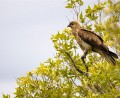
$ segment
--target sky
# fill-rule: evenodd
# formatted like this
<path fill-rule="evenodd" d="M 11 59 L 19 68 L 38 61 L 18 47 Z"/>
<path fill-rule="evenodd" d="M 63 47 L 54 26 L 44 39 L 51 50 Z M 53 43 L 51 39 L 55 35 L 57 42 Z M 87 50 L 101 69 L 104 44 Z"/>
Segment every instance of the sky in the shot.
<path fill-rule="evenodd" d="M 55 55 L 55 51 L 53 47 L 52 41 L 50 40 L 51 34 L 55 34 L 60 30 L 64 29 L 68 24 L 69 22 L 67 18 L 66 19 L 66 15 L 69 19 L 72 15 L 69 10 L 68 11 L 65 7 L 66 3 L 66 0 L 0 0 L 0 95 L 1 97 L 2 93 L 9 94 L 13 96 L 15 95 L 11 94 L 15 91 L 15 87 L 17 87 L 16 83 L 16 79 L 22 76 L 25 76 L 26 73 L 38 67 L 40 63 L 48 59 L 46 58 L 52 57 Z M 92 4 L 97 0 L 82 0 L 85 1 L 87 5 L 88 4 Z"/>

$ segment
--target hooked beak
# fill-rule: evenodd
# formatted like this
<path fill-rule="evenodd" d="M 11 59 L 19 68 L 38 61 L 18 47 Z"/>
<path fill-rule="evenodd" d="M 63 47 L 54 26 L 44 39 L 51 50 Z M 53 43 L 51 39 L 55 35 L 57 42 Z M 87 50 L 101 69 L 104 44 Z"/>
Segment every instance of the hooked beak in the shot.
<path fill-rule="evenodd" d="M 66 27 L 70 27 L 70 25 L 69 25 Z"/>

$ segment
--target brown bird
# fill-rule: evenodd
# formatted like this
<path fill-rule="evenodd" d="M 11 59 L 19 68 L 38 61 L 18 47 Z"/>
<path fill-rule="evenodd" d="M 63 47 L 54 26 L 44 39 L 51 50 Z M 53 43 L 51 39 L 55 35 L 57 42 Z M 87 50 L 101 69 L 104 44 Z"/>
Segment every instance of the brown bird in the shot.
<path fill-rule="evenodd" d="M 85 29 L 83 27 L 82 29 L 78 21 L 73 21 L 69 23 L 68 28 L 69 26 L 72 30 L 72 34 L 74 35 L 77 42 L 83 51 L 84 53 L 82 57 L 81 58 L 87 69 L 88 71 L 88 69 L 85 63 L 84 58 L 86 58 L 86 56 L 89 51 L 93 51 L 98 53 L 103 57 L 110 63 L 113 65 L 116 65 L 116 62 L 114 58 L 118 58 L 117 54 L 114 53 L 110 51 L 106 45 L 104 43 L 103 39 L 99 36 L 93 32 Z"/>

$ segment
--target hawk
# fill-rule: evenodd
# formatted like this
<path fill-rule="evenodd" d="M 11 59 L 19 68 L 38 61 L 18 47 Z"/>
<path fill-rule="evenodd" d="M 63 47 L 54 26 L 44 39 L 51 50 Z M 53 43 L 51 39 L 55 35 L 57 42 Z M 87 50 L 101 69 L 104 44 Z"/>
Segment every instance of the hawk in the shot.
<path fill-rule="evenodd" d="M 78 21 L 71 21 L 68 26 L 69 27 L 72 29 L 72 33 L 74 36 L 79 46 L 80 46 L 84 53 L 82 57 L 81 58 L 84 64 L 85 64 L 84 58 L 86 58 L 86 56 L 90 50 L 91 51 L 98 53 L 103 57 L 110 63 L 113 65 L 116 65 L 116 62 L 114 58 L 118 58 L 117 54 L 114 53 L 110 51 L 106 45 L 105 45 L 103 40 L 100 36 L 93 32 L 85 29 L 83 27 L 82 29 Z"/>

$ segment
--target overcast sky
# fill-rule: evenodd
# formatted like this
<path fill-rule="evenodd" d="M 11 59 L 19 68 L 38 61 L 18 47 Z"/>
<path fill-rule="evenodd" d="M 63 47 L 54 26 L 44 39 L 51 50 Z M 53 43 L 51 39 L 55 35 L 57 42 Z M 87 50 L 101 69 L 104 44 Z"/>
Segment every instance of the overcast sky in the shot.
<path fill-rule="evenodd" d="M 21 76 L 25 76 L 25 73 L 32 70 L 33 69 L 37 68 L 39 66 L 40 62 L 47 60 L 47 58 L 52 57 L 54 56 L 55 52 L 53 45 L 50 39 L 51 35 L 57 33 L 59 29 L 60 30 L 64 29 L 68 24 L 68 20 L 67 20 L 66 16 L 69 18 L 71 14 L 70 13 L 66 8 L 65 10 L 66 0 L 0 0 L 0 97 L 2 93 L 2 92 L 11 94 L 13 92 L 16 85 L 15 83 L 16 79 L 17 78 Z M 97 0 L 88 0 L 87 3 L 88 4 L 95 2 Z"/>

